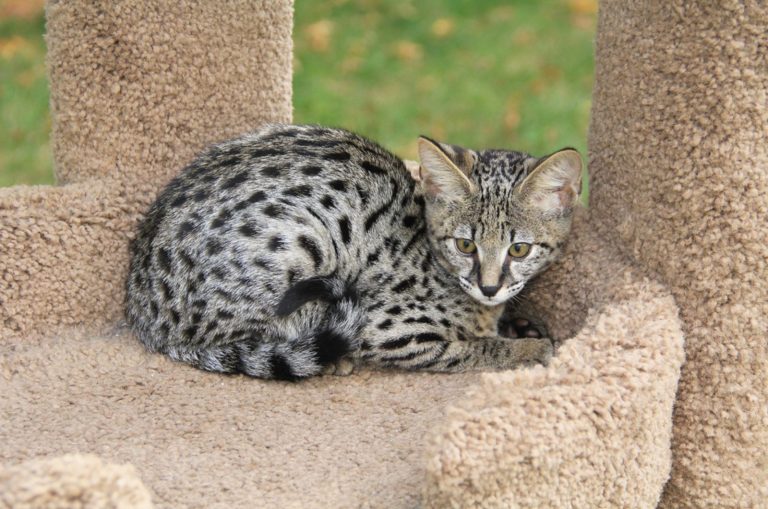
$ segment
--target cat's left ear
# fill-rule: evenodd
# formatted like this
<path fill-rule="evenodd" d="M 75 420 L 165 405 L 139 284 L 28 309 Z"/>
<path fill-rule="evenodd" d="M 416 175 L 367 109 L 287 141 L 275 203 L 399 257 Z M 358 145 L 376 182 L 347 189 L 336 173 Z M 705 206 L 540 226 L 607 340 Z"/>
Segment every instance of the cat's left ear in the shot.
<path fill-rule="evenodd" d="M 574 149 L 566 148 L 542 158 L 524 180 L 518 189 L 528 203 L 539 208 L 546 213 L 560 214 L 567 213 L 578 202 L 581 192 L 582 159 L 579 153 Z"/>

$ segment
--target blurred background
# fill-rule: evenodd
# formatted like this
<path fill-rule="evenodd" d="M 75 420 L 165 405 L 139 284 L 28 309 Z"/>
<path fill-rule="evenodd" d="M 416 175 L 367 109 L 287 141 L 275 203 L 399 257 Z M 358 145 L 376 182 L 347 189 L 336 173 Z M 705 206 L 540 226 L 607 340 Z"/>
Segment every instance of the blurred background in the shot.
<path fill-rule="evenodd" d="M 593 69 L 592 45 L 598 0 L 323 0 L 295 0 L 294 122 L 339 125 L 373 138 L 402 157 L 415 158 L 416 138 L 419 134 L 474 148 L 510 148 L 543 155 L 565 146 L 573 146 L 585 154 Z M 43 0 L 0 0 L 0 186 L 54 183 L 48 137 L 50 124 L 45 66 Z"/>

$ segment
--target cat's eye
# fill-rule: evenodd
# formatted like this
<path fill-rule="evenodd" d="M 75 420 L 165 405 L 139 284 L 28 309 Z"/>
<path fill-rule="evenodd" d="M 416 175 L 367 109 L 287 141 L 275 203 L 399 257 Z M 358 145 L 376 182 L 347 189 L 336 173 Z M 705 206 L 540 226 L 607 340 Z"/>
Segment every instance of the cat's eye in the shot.
<path fill-rule="evenodd" d="M 459 251 L 464 254 L 473 254 L 477 249 L 476 243 L 469 239 L 457 238 L 455 241 L 456 246 Z"/>
<path fill-rule="evenodd" d="M 516 258 L 520 258 L 524 257 L 529 253 L 531 245 L 527 243 L 516 243 L 511 245 L 508 251 L 510 256 Z"/>

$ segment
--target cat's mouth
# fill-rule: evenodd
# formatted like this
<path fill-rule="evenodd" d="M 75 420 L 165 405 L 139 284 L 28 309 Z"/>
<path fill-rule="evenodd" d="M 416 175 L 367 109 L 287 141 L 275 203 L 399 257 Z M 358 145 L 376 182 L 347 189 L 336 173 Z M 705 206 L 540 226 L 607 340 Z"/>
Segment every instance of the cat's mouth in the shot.
<path fill-rule="evenodd" d="M 524 286 L 524 282 L 520 282 L 499 288 L 497 292 L 491 295 L 488 295 L 482 291 L 478 285 L 474 284 L 460 275 L 459 280 L 461 288 L 474 299 L 482 304 L 490 307 L 502 304 L 519 293 Z"/>

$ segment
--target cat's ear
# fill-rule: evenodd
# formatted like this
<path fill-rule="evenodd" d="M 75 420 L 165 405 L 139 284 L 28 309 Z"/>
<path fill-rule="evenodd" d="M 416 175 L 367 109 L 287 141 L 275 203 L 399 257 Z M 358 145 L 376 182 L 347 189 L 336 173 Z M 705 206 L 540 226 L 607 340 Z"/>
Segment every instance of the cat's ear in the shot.
<path fill-rule="evenodd" d="M 582 161 L 579 153 L 574 149 L 566 148 L 543 158 L 538 161 L 533 169 L 519 186 L 519 191 L 527 202 L 547 213 L 560 214 L 567 213 L 579 200 L 581 189 Z"/>
<path fill-rule="evenodd" d="M 418 141 L 418 148 L 421 170 L 420 179 L 422 187 L 427 195 L 434 198 L 439 198 L 449 201 L 461 201 L 467 197 L 475 191 L 475 187 L 468 177 L 474 163 L 473 154 L 469 151 L 455 147 L 438 143 L 421 135 Z"/>

